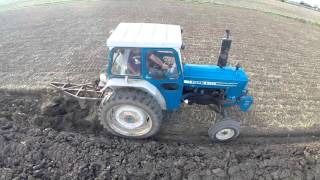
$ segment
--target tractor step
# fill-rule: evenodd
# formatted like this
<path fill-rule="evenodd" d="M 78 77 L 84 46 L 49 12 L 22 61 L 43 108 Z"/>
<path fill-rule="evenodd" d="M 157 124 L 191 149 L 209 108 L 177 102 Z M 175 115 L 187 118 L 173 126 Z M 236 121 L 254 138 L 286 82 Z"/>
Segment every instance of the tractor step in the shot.
<path fill-rule="evenodd" d="M 75 84 L 67 83 L 51 82 L 50 85 L 51 86 L 63 92 L 67 95 L 68 95 L 77 99 L 84 100 L 97 100 L 95 101 L 102 100 L 104 96 L 104 95 L 103 91 L 98 90 L 91 84 Z"/>

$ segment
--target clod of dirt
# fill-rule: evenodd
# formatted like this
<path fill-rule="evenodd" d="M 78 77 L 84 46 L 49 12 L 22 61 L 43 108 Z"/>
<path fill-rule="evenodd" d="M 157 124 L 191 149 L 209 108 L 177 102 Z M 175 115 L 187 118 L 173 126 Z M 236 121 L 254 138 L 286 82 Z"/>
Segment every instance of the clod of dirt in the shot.
<path fill-rule="evenodd" d="M 41 105 L 40 110 L 40 115 L 36 114 L 32 119 L 33 123 L 38 126 L 43 128 L 47 128 L 49 127 L 59 131 L 65 130 L 69 131 L 71 130 L 84 129 L 92 133 L 98 133 L 102 129 L 99 124 L 95 123 L 97 118 L 93 110 L 89 106 L 83 107 L 79 104 L 79 101 L 72 99 L 68 98 L 64 98 L 60 96 L 56 96 L 51 98 Z"/>
<path fill-rule="evenodd" d="M 48 101 L 42 104 L 41 109 L 41 114 L 44 115 L 50 116 L 63 115 L 67 113 L 66 110 L 66 104 L 63 98 L 61 97 L 55 97 L 52 101 Z"/>
<path fill-rule="evenodd" d="M 240 167 L 238 166 L 231 166 L 228 170 L 228 174 L 231 175 L 232 175 L 240 171 Z"/>
<path fill-rule="evenodd" d="M 216 168 L 218 169 L 213 169 L 212 171 L 216 176 L 221 177 L 226 177 L 227 175 L 224 170 L 220 169 L 222 168 Z"/>
<path fill-rule="evenodd" d="M 0 127 L 2 130 L 6 130 L 12 128 L 13 124 L 12 126 L 12 122 L 9 122 L 7 118 L 2 117 L 1 119 L 0 117 Z"/>

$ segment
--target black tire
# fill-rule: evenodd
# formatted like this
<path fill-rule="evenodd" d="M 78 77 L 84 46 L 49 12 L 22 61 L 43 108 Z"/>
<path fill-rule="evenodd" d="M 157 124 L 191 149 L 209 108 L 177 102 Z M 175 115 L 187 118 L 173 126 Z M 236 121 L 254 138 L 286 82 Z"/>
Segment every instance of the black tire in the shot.
<path fill-rule="evenodd" d="M 140 90 L 134 89 L 124 88 L 116 89 L 111 96 L 107 99 L 102 101 L 99 110 L 99 119 L 104 128 L 114 135 L 127 138 L 142 139 L 150 137 L 154 135 L 159 131 L 162 121 L 163 116 L 162 114 L 162 110 L 156 99 L 149 94 Z M 118 109 L 126 106 L 134 107 L 140 110 L 141 108 L 147 117 L 146 123 L 151 124 L 148 131 L 143 134 L 136 135 L 124 134 L 123 131 L 117 130 L 117 126 L 112 122 L 115 122 L 119 124 L 116 117 L 114 108 L 118 107 Z M 124 110 L 124 115 L 126 112 Z M 134 117 L 130 119 L 135 119 Z"/>
<path fill-rule="evenodd" d="M 240 123 L 234 120 L 230 119 L 226 119 L 218 122 L 214 124 L 209 128 L 208 133 L 211 140 L 216 143 L 217 142 L 228 142 L 238 137 L 240 133 Z M 224 138 L 223 134 L 226 132 L 231 134 L 226 134 Z"/>

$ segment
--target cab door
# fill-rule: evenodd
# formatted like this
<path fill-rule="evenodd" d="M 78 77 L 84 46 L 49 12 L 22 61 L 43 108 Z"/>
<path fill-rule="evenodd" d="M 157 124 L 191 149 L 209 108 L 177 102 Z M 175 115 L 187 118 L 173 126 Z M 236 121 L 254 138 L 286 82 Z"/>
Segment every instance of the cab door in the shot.
<path fill-rule="evenodd" d="M 166 101 L 167 110 L 174 110 L 179 108 L 181 103 L 181 98 L 183 90 L 183 83 L 182 68 L 181 70 L 179 55 L 175 49 L 167 48 L 146 48 L 142 50 L 143 58 L 143 78 L 152 84 L 157 87 L 164 97 Z"/>

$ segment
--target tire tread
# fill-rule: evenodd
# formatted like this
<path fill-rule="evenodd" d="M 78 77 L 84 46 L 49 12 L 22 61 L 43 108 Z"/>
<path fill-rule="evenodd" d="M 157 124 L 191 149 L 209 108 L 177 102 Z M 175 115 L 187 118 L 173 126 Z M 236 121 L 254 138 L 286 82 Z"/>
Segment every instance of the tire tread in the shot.
<path fill-rule="evenodd" d="M 130 138 L 141 139 L 153 136 L 154 135 L 159 131 L 163 116 L 161 107 L 156 100 L 156 99 L 149 94 L 143 91 L 136 89 L 122 88 L 115 90 L 113 95 L 106 100 L 102 101 L 101 105 L 99 107 L 98 114 L 100 123 L 102 124 L 104 128 L 108 130 L 111 134 L 123 137 Z M 154 127 L 146 134 L 141 136 L 130 137 L 122 135 L 112 130 L 112 129 L 108 124 L 105 119 L 105 115 L 106 111 L 112 107 L 112 105 L 116 105 L 120 103 L 126 103 L 131 102 L 136 104 L 141 108 L 148 112 L 150 116 L 153 116 L 153 123 L 152 123 Z"/>

